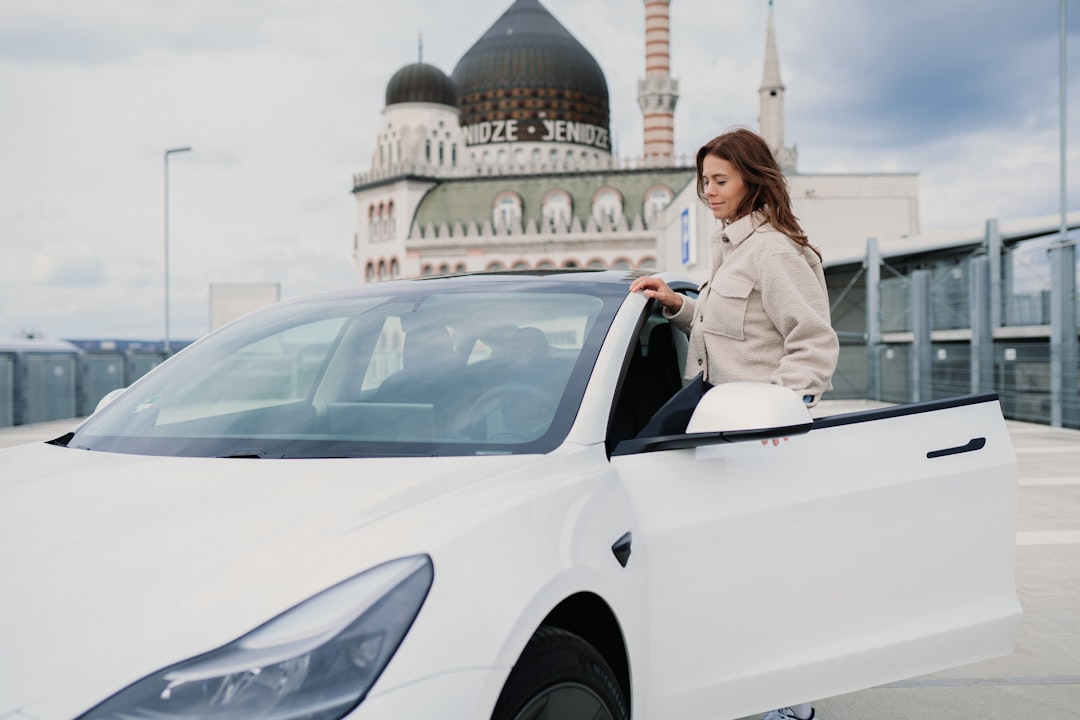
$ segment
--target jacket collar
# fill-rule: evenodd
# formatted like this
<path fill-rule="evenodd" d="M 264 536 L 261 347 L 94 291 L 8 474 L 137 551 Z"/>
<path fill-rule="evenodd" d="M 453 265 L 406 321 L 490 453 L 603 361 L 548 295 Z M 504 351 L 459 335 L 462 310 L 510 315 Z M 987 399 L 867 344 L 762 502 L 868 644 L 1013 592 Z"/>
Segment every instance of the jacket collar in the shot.
<path fill-rule="evenodd" d="M 766 217 L 761 213 L 756 211 L 733 222 L 723 225 L 720 235 L 722 239 L 726 238 L 727 241 L 731 243 L 732 247 L 736 247 L 746 240 L 762 226 L 766 224 Z"/>

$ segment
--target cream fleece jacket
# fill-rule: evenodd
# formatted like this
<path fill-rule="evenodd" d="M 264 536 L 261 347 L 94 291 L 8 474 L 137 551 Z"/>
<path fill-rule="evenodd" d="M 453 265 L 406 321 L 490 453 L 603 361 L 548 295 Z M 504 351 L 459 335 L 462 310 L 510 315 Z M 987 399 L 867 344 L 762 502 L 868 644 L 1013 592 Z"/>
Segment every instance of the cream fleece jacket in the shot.
<path fill-rule="evenodd" d="M 691 378 L 704 370 L 706 380 L 713 384 L 738 381 L 761 381 L 785 386 L 804 396 L 813 396 L 812 406 L 831 385 L 839 353 L 839 340 L 831 325 L 829 302 L 822 266 L 817 254 L 769 226 L 757 212 L 717 229 L 711 237 L 712 275 L 702 286 L 697 300 L 686 298 L 676 313 L 664 313 L 689 336 L 686 376 Z"/>

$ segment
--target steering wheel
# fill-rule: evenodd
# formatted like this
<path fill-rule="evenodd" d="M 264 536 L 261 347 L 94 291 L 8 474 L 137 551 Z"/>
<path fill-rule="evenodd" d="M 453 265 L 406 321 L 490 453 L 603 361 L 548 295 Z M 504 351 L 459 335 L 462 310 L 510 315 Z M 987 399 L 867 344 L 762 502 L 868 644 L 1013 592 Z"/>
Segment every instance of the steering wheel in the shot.
<path fill-rule="evenodd" d="M 483 427 L 483 438 L 491 441 L 506 442 L 525 442 L 539 437 L 550 425 L 557 402 L 541 389 L 525 383 L 506 383 L 494 387 L 482 393 L 471 405 L 465 416 L 466 427 Z"/>

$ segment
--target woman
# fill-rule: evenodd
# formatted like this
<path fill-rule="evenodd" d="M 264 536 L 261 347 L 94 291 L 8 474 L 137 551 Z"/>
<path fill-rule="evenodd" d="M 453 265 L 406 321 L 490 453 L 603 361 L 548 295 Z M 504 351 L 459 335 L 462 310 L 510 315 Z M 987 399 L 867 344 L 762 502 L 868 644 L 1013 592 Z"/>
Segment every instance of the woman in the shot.
<path fill-rule="evenodd" d="M 689 378 L 703 371 L 710 384 L 739 381 L 760 381 L 786 386 L 800 395 L 808 406 L 813 406 L 830 387 L 839 352 L 838 338 L 831 325 L 828 297 L 819 251 L 811 245 L 793 213 L 784 176 L 765 141 L 750 130 L 738 128 L 723 133 L 700 148 L 697 154 L 697 193 L 721 223 L 710 239 L 712 272 L 696 300 L 675 293 L 657 277 L 639 277 L 630 287 L 663 304 L 665 316 L 689 335 L 686 374 Z M 816 718 L 810 702 L 767 712 L 763 720 Z"/>
<path fill-rule="evenodd" d="M 810 407 L 817 403 L 822 393 L 829 389 L 840 346 L 831 325 L 828 298 L 819 252 L 810 244 L 792 212 L 785 179 L 765 141 L 750 130 L 739 128 L 727 131 L 704 145 L 697 153 L 698 194 L 721 223 L 710 238 L 712 270 L 709 280 L 702 285 L 697 301 L 675 293 L 657 277 L 639 277 L 630 287 L 663 304 L 665 315 L 690 336 L 686 373 L 688 378 L 704 371 L 707 382 L 760 381 L 782 385 L 796 391 Z"/>

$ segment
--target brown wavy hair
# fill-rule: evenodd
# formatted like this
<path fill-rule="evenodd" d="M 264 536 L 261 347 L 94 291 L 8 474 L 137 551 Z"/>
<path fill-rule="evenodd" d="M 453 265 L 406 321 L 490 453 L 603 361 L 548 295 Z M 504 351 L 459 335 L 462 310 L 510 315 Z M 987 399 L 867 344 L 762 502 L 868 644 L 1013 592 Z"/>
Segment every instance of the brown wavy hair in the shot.
<path fill-rule="evenodd" d="M 792 210 L 788 186 L 785 177 L 768 145 L 757 133 L 745 128 L 733 128 L 712 139 L 699 149 L 696 156 L 697 178 L 697 193 L 702 202 L 709 204 L 704 192 L 703 162 L 707 156 L 712 155 L 729 162 L 742 178 L 747 188 L 746 194 L 736 211 L 737 219 L 756 211 L 763 214 L 771 226 L 789 237 L 795 242 L 812 250 L 821 258 L 821 252 L 810 243 Z"/>

